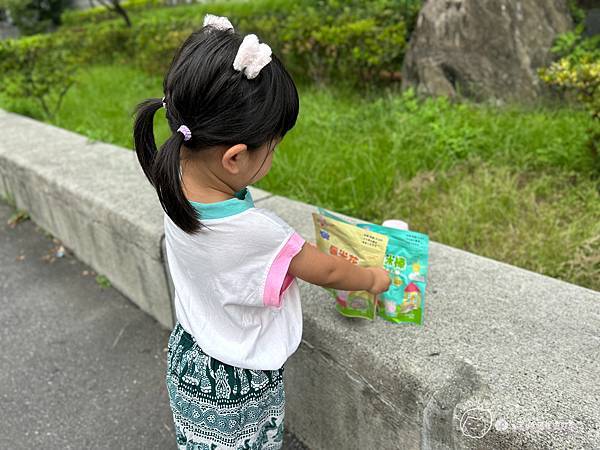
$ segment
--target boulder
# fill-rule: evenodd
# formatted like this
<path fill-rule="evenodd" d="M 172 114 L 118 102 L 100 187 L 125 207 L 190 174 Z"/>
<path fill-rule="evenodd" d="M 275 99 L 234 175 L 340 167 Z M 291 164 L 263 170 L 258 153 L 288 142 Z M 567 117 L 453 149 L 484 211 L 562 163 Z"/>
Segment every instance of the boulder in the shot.
<path fill-rule="evenodd" d="M 537 69 L 548 64 L 552 59 L 549 50 L 557 34 L 568 31 L 573 25 L 566 0 L 426 0 L 418 18 L 403 65 L 402 76 L 402 88 L 415 87 L 417 92 L 429 95 L 445 95 L 453 97 L 458 94 L 477 100 L 492 98 L 505 100 L 514 99 L 532 99 L 541 93 L 542 86 L 537 75 Z"/>

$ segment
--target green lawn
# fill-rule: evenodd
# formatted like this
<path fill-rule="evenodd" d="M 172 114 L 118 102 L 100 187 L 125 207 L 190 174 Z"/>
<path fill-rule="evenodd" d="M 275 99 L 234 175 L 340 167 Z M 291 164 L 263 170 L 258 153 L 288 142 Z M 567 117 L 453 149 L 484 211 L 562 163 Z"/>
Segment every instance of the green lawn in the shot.
<path fill-rule="evenodd" d="M 420 102 L 410 95 L 386 91 L 367 99 L 349 91 L 300 86 L 301 111 L 297 124 L 280 145 L 271 172 L 256 186 L 278 194 L 377 222 L 390 217 L 406 220 L 412 229 L 426 233 L 433 240 L 592 288 L 600 290 L 600 200 L 597 181 L 593 179 L 593 159 L 586 147 L 586 129 L 592 122 L 585 113 L 571 109 L 550 107 L 498 107 L 452 104 L 443 99 Z M 97 139 L 132 148 L 132 114 L 135 104 L 146 97 L 162 97 L 162 80 L 124 66 L 93 67 L 80 73 L 79 82 L 69 93 L 54 124 Z M 36 105 L 28 101 L 0 98 L 1 107 L 40 117 Z M 156 114 L 155 127 L 158 143 L 169 134 L 162 109 Z"/>

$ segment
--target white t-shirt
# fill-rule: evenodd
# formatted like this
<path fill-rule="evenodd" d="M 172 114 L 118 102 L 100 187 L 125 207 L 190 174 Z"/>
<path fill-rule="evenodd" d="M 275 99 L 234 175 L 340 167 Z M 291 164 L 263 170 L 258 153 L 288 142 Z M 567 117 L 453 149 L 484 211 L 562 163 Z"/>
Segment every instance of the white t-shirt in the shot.
<path fill-rule="evenodd" d="M 270 210 L 255 207 L 250 192 L 245 188 L 229 200 L 208 204 L 189 201 L 200 214 L 200 221 L 209 228 L 204 228 L 195 236 L 185 233 L 164 213 L 165 240 L 169 270 L 174 284 L 176 318 L 184 329 L 193 336 L 202 350 L 213 358 L 233 366 L 256 370 L 278 370 L 300 344 L 302 333 L 302 315 L 299 291 L 295 278 L 287 273 L 290 261 L 301 249 L 306 241 L 283 220 Z"/>

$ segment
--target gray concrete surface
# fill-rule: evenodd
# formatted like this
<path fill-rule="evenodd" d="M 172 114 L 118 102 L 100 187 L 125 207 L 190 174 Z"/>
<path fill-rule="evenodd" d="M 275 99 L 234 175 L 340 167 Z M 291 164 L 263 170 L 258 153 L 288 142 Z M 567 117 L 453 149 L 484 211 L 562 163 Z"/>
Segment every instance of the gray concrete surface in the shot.
<path fill-rule="evenodd" d="M 6 224 L 14 209 L 0 199 L 0 338 L 2 343 L 0 381 L 0 449 L 12 450 L 40 448 L 53 449 L 176 449 L 176 442 L 164 379 L 169 331 L 113 288 L 101 287 L 96 281 L 93 269 L 79 261 L 69 252 L 62 258 L 49 259 L 55 252 L 58 245 L 45 231 L 28 219 L 12 228 Z M 298 450 L 305 448 L 288 432 L 285 436 L 285 449 Z"/>

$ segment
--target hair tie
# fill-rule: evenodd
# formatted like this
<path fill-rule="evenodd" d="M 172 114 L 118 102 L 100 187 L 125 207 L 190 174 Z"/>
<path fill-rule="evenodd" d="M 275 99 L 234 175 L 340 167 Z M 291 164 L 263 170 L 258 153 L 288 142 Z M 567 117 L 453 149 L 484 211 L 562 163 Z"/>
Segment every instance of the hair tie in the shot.
<path fill-rule="evenodd" d="M 233 26 L 227 17 L 222 16 L 218 16 L 210 14 L 206 14 L 204 20 L 203 25 L 204 27 L 209 26 L 219 30 L 222 30 L 231 32 L 235 31 Z"/>
<path fill-rule="evenodd" d="M 258 75 L 261 69 L 271 61 L 271 49 L 266 43 L 259 43 L 258 38 L 255 34 L 250 34 L 245 36 L 237 52 L 233 65 L 234 70 L 243 72 L 248 79 L 253 79 Z"/>
<path fill-rule="evenodd" d="M 177 132 L 181 132 L 184 136 L 184 141 L 187 141 L 191 139 L 191 132 L 189 128 L 185 125 L 181 125 L 178 129 Z"/>
<path fill-rule="evenodd" d="M 238 50 L 233 63 L 233 67 L 236 71 L 240 71 L 249 79 L 255 78 L 259 73 L 261 69 L 271 61 L 272 50 L 266 43 L 259 43 L 258 38 L 255 34 L 250 34 L 245 36 Z M 210 14 L 206 14 L 204 18 L 203 26 L 233 33 L 234 27 L 226 16 L 218 16 Z"/>

